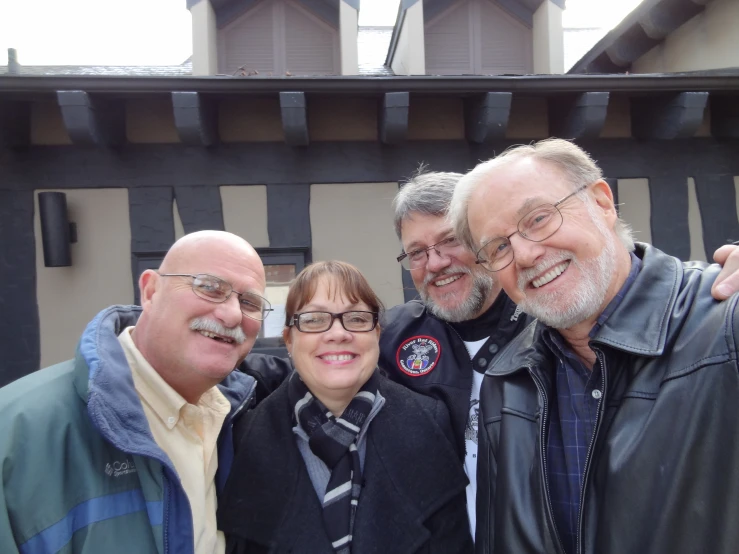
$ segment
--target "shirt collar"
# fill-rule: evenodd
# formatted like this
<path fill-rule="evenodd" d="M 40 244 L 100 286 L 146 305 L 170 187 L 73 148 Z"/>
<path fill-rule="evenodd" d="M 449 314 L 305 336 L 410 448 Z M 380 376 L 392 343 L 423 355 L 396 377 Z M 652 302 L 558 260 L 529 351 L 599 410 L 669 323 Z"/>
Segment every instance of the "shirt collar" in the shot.
<path fill-rule="evenodd" d="M 630 253 L 631 263 L 630 271 L 625 282 L 597 319 L 595 324 L 589 333 L 589 338 L 594 338 L 605 322 L 621 303 L 624 297 L 635 281 L 641 268 L 642 263 L 640 259 L 632 253 Z M 556 329 L 546 326 L 542 333 L 542 338 L 549 349 L 555 353 L 573 360 L 579 361 Z"/>
<path fill-rule="evenodd" d="M 127 327 L 119 336 L 119 341 L 129 362 L 131 369 L 135 388 L 142 400 L 147 403 L 168 429 L 173 429 L 179 421 L 181 410 L 188 402 L 166 382 L 144 357 L 134 343 L 131 334 L 135 327 Z"/>
<path fill-rule="evenodd" d="M 631 264 L 631 268 L 626 280 L 614 298 L 609 303 L 597 319 L 596 323 L 591 330 L 589 334 L 589 338 L 594 338 L 597 334 L 603 325 L 620 304 L 628 291 L 635 281 L 641 268 L 642 262 L 632 251 L 630 254 Z"/>

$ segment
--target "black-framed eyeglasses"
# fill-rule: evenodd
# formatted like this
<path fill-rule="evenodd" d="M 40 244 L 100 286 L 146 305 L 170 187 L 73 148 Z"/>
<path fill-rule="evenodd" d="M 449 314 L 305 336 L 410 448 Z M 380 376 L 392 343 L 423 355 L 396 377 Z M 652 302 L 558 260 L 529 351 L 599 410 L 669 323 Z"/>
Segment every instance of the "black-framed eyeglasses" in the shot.
<path fill-rule="evenodd" d="M 192 279 L 192 290 L 199 297 L 205 300 L 216 303 L 225 303 L 233 293 L 238 296 L 240 308 L 243 315 L 255 320 L 263 321 L 273 310 L 269 301 L 257 294 L 249 292 L 241 292 L 235 291 L 230 283 L 218 277 L 207 274 L 158 274 L 162 277 L 186 277 Z"/>
<path fill-rule="evenodd" d="M 542 242 L 556 233 L 563 223 L 563 217 L 558 207 L 565 202 L 580 192 L 586 189 L 589 185 L 584 185 L 553 204 L 543 204 L 531 210 L 519 220 L 516 231 L 505 237 L 498 237 L 486 242 L 476 253 L 476 262 L 489 272 L 497 272 L 507 267 L 514 260 L 514 254 L 510 239 L 517 233 L 527 240 L 534 242 Z"/>
<path fill-rule="evenodd" d="M 412 251 L 408 253 L 404 252 L 396 258 L 401 264 L 404 269 L 411 270 L 419 269 L 425 267 L 429 258 L 429 252 L 432 248 L 438 256 L 447 258 L 456 253 L 463 247 L 456 237 L 448 237 L 430 246 Z"/>
<path fill-rule="evenodd" d="M 327 331 L 332 327 L 334 319 L 339 319 L 344 329 L 350 332 L 368 332 L 374 330 L 378 322 L 378 313 L 369 311 L 349 311 L 340 313 L 336 313 L 317 311 L 312 312 L 304 312 L 295 314 L 287 326 L 294 326 L 298 331 L 306 333 L 319 333 Z"/>

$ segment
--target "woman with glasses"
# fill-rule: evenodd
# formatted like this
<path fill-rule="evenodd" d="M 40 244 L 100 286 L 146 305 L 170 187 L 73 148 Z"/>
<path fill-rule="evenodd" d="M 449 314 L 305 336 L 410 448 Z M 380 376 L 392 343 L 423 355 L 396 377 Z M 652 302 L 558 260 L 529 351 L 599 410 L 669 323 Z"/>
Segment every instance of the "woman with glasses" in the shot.
<path fill-rule="evenodd" d="M 383 378 L 377 369 L 382 304 L 358 269 L 348 263 L 318 262 L 304 269 L 291 285 L 286 302 L 286 320 L 283 335 L 295 369 L 283 384 L 255 409 L 244 415 L 234 428 L 236 455 L 219 507 L 219 524 L 227 538 L 227 554 L 268 553 L 432 553 L 449 554 L 473 551 L 465 505 L 466 478 L 457 460 L 449 418 L 444 403 L 412 392 Z M 418 356 L 424 355 L 420 342 Z"/>

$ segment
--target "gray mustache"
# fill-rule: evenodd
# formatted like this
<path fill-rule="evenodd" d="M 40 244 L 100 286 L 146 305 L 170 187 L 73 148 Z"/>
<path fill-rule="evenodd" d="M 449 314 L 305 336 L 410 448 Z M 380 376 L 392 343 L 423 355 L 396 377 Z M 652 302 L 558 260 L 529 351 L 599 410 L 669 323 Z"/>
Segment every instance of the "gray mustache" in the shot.
<path fill-rule="evenodd" d="M 230 329 L 211 319 L 201 318 L 194 318 L 190 324 L 190 329 L 194 331 L 204 331 L 216 334 L 233 340 L 240 345 L 244 343 L 247 338 L 241 327 L 235 327 Z"/>

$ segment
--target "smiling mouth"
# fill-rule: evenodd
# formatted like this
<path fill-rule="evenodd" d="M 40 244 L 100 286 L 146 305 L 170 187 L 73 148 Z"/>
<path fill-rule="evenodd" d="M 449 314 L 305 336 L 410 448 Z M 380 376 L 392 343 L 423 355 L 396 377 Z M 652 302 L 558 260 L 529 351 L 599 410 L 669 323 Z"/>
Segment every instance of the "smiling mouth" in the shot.
<path fill-rule="evenodd" d="M 228 344 L 233 344 L 234 340 L 206 331 L 199 331 L 199 333 L 204 336 L 211 339 Z"/>
<path fill-rule="evenodd" d="M 555 279 L 559 276 L 566 270 L 570 263 L 570 261 L 568 260 L 556 266 L 540 277 L 531 281 L 531 285 L 535 288 L 539 288 L 549 283 Z"/>
<path fill-rule="evenodd" d="M 437 287 L 442 287 L 452 283 L 461 278 L 464 275 L 457 275 L 436 281 L 433 284 Z"/>
<path fill-rule="evenodd" d="M 350 361 L 357 357 L 355 354 L 345 354 L 335 355 L 332 354 L 328 355 L 323 355 L 318 357 L 324 361 L 333 362 L 337 362 Z"/>

